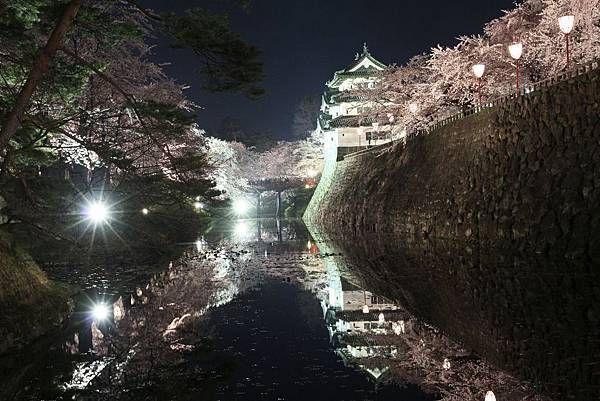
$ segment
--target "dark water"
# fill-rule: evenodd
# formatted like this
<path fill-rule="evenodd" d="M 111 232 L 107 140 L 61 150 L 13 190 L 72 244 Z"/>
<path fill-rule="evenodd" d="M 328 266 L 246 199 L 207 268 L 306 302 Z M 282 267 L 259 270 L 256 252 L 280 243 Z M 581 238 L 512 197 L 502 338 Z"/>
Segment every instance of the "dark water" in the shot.
<path fill-rule="evenodd" d="M 322 311 L 313 294 L 300 289 L 294 284 L 269 279 L 259 289 L 248 292 L 212 314 L 211 321 L 216 326 L 215 349 L 235 356 L 238 368 L 233 376 L 217 391 L 218 399 L 224 400 L 241 399 L 251 400 L 260 399 L 303 400 L 394 400 L 400 398 L 408 400 L 428 400 L 434 397 L 425 395 L 414 386 L 405 388 L 389 385 L 378 386 L 370 376 L 359 370 L 346 367 L 340 357 L 334 352 L 322 316 Z"/>
<path fill-rule="evenodd" d="M 483 400 L 487 392 L 493 390 L 500 400 L 543 400 L 536 388 L 497 369 L 466 347 L 410 314 L 393 299 L 401 299 L 411 308 L 415 300 L 401 290 L 403 280 L 428 281 L 426 272 L 394 281 L 383 274 L 373 281 L 373 272 L 352 264 L 348 250 L 341 256 L 339 243 L 332 243 L 312 227 L 310 231 L 301 223 L 245 220 L 225 224 L 226 229 L 182 243 L 178 260 L 149 263 L 99 263 L 84 267 L 60 263 L 48 264 L 48 275 L 78 284 L 84 291 L 77 299 L 77 308 L 67 327 L 17 353 L 0 357 L 0 398 L 30 400 L 96 400 L 113 399 L 136 400 L 404 400 Z M 94 320 L 91 313 L 94 303 L 113 304 L 121 295 L 123 319 Z"/>

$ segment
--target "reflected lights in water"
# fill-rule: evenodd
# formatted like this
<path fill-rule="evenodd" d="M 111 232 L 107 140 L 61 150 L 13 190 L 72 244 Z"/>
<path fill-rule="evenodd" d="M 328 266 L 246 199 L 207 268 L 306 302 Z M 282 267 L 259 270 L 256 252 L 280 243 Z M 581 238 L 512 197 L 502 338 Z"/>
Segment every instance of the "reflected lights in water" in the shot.
<path fill-rule="evenodd" d="M 96 321 L 103 321 L 109 318 L 109 307 L 102 303 L 100 303 L 95 305 L 94 306 L 91 311 L 92 318 Z"/>
<path fill-rule="evenodd" d="M 204 251 L 206 242 L 204 239 L 204 237 L 202 237 L 195 242 L 196 250 L 200 253 Z"/>
<path fill-rule="evenodd" d="M 112 360 L 111 358 L 106 358 L 102 360 L 99 360 L 80 362 L 76 364 L 71 380 L 60 386 L 65 390 L 80 389 L 85 389 L 91 383 L 93 379 L 97 377 Z"/>

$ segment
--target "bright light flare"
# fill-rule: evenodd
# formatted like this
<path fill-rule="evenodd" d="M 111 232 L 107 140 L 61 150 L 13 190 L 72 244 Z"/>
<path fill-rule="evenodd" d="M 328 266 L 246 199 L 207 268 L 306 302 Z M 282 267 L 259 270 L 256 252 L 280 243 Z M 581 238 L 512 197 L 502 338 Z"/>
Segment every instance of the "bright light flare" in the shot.
<path fill-rule="evenodd" d="M 204 204 L 198 201 L 194 202 L 194 208 L 197 210 L 203 209 L 204 208 Z"/>
<path fill-rule="evenodd" d="M 147 215 L 149 214 L 149 210 L 147 208 L 143 208 L 141 212 L 142 212 L 143 215 Z"/>
<path fill-rule="evenodd" d="M 103 202 L 97 201 L 88 205 L 88 207 L 84 210 L 84 214 L 86 215 L 89 220 L 96 224 L 105 222 L 109 217 L 109 209 Z"/>
<path fill-rule="evenodd" d="M 566 15 L 558 18 L 558 21 L 560 29 L 564 34 L 569 34 L 572 30 L 574 26 L 574 15 Z"/>
<path fill-rule="evenodd" d="M 516 60 L 520 59 L 522 55 L 523 49 L 523 44 L 519 42 L 520 43 L 515 43 L 510 45 L 508 48 L 509 53 L 512 58 Z"/>
<path fill-rule="evenodd" d="M 248 211 L 250 206 L 246 200 L 242 199 L 239 199 L 234 202 L 233 206 L 234 212 L 238 215 L 243 215 Z"/>
<path fill-rule="evenodd" d="M 92 309 L 91 314 L 94 320 L 97 321 L 103 321 L 108 319 L 110 314 L 110 310 L 108 306 L 106 304 L 100 303 L 95 305 Z"/>

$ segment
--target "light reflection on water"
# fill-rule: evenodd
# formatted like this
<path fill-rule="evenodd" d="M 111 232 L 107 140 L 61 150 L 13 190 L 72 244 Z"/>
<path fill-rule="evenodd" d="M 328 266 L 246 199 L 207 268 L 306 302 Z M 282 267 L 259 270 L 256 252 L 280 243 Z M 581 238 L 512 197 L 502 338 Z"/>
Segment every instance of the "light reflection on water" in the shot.
<path fill-rule="evenodd" d="M 18 392 L 20 399 L 64 399 L 81 396 L 97 399 L 258 399 L 429 400 L 442 397 L 446 400 L 480 399 L 491 389 L 503 391 L 506 400 L 519 400 L 531 391 L 529 387 L 490 367 L 433 328 L 417 320 L 391 300 L 360 287 L 358 280 L 341 265 L 342 260 L 321 241 L 316 242 L 301 223 L 266 220 L 240 220 L 229 223 L 227 229 L 194 240 L 181 258 L 168 264 L 150 279 L 143 266 L 116 266 L 112 273 L 98 264 L 92 271 L 56 269 L 49 274 L 70 280 L 88 290 L 88 298 L 110 295 L 113 302 L 119 294 L 123 300 L 118 320 L 92 327 L 83 307 L 73 317 L 82 324 L 73 326 L 50 344 L 51 351 L 37 360 L 25 353 L 46 374 L 38 376 L 29 374 Z M 39 353 L 34 345 L 29 351 Z"/>

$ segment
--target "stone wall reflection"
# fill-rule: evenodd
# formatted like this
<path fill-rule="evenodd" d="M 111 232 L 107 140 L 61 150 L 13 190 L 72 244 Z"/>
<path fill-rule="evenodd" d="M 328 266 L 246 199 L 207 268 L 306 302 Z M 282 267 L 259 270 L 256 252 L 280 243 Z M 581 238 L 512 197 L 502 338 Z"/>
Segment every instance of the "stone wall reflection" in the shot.
<path fill-rule="evenodd" d="M 598 300 L 597 277 L 591 272 L 562 260 L 546 260 L 537 255 L 528 255 L 507 250 L 479 249 L 443 241 L 412 241 L 387 235 L 352 237 L 328 237 L 314 226 L 310 228 L 318 244 L 330 254 L 328 270 L 336 270 L 361 288 L 368 288 L 366 299 L 376 294 L 392 300 L 418 318 L 399 319 L 383 315 L 385 320 L 406 331 L 400 336 L 389 325 L 387 332 L 376 332 L 381 326 L 374 318 L 375 307 L 369 305 L 370 322 L 359 321 L 357 326 L 375 328 L 366 333 L 343 331 L 353 325 L 344 320 L 343 304 L 329 297 L 328 322 L 333 337 L 345 353 L 355 357 L 367 349 L 369 364 L 359 363 L 381 373 L 394 371 L 400 379 L 432 385 L 453 400 L 454 392 L 443 387 L 464 379 L 464 384 L 455 386 L 478 396 L 473 399 L 484 399 L 485 386 L 506 382 L 519 383 L 504 388 L 502 399 L 517 399 L 521 396 L 542 393 L 557 399 L 596 399 L 598 395 Z M 488 363 L 520 378 L 534 383 L 536 390 L 490 367 Z M 400 355 L 403 362 L 383 363 Z M 470 382 L 469 376 L 478 378 L 483 376 L 487 378 Z M 470 399 L 466 392 L 455 399 Z M 445 359 L 453 369 L 443 369 Z M 479 354 L 486 362 L 476 361 Z M 342 282 L 334 292 L 345 286 Z"/>

